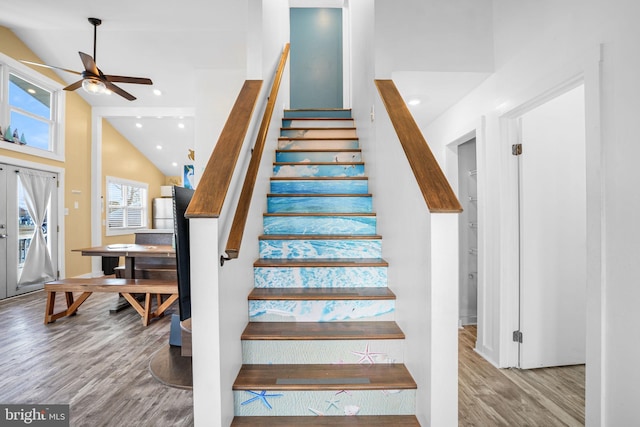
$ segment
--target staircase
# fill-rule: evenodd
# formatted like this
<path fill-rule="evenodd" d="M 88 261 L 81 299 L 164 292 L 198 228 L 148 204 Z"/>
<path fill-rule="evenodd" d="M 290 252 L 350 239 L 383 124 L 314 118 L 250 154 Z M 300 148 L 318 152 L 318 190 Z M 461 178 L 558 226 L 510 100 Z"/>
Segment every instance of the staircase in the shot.
<path fill-rule="evenodd" d="M 382 257 L 382 239 L 376 232 L 376 218 L 354 123 L 349 110 L 286 110 L 276 153 L 270 192 L 267 196 L 267 212 L 263 217 L 264 233 L 259 239 L 259 258 L 254 264 L 255 286 L 248 298 L 250 322 L 242 335 L 243 365 L 234 384 L 235 417 L 231 426 L 286 426 L 319 425 L 419 426 L 415 413 L 415 382 L 403 363 L 403 333 L 394 321 L 395 295 L 387 286 L 387 263 Z"/>

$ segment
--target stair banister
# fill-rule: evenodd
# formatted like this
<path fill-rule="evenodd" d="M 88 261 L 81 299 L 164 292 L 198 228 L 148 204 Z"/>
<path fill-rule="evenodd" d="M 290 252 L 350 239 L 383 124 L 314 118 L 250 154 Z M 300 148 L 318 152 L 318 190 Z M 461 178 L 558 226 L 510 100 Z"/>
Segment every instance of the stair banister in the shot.
<path fill-rule="evenodd" d="M 238 257 L 252 197 L 267 136 L 269 127 L 275 106 L 281 80 L 285 67 L 290 47 L 288 42 L 282 52 L 273 82 L 261 123 L 256 139 L 243 185 L 225 249 L 226 255 L 221 255 L 221 265 L 223 265 L 225 260 L 230 260 Z"/>
<path fill-rule="evenodd" d="M 233 175 L 244 140 L 250 124 L 252 115 L 262 86 L 262 80 L 246 80 L 229 115 L 192 198 L 184 217 L 189 218 L 219 218 Z"/>
<path fill-rule="evenodd" d="M 431 213 L 457 213 L 462 211 L 462 207 L 443 172 L 436 160 L 419 128 L 415 122 L 407 106 L 392 80 L 376 80 L 375 82 L 384 105 L 390 118 L 410 165 L 428 208 Z"/>

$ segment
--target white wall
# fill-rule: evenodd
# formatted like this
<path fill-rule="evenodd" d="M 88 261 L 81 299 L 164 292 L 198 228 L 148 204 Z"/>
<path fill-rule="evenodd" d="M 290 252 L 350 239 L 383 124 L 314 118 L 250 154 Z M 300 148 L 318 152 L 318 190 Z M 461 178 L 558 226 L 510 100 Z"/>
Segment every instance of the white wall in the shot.
<path fill-rule="evenodd" d="M 375 66 L 377 78 L 389 78 L 392 71 L 463 71 L 480 72 L 493 70 L 492 15 L 491 0 L 403 0 L 400 8 L 398 2 L 393 0 L 375 0 L 375 14 L 376 37 Z"/>
<path fill-rule="evenodd" d="M 282 116 L 282 108 L 276 107 L 267 146 L 265 150 L 244 235 L 239 258 L 219 266 L 219 255 L 224 253 L 228 233 L 253 147 L 282 49 L 288 40 L 288 5 L 286 0 L 250 0 L 247 17 L 249 28 L 246 45 L 247 69 L 229 70 L 200 70 L 197 75 L 202 84 L 199 90 L 196 117 L 196 176 L 201 175 L 245 79 L 263 80 L 263 86 L 243 148 L 240 154 L 232 182 L 219 219 L 191 219 L 192 235 L 192 252 L 207 255 L 192 259 L 192 274 L 194 370 L 194 418 L 196 426 L 225 426 L 230 424 L 234 415 L 232 385 L 240 368 L 242 359 L 240 336 L 248 321 L 247 297 L 253 285 L 253 263 L 258 257 L 257 237 L 261 232 L 261 215 L 265 208 L 270 165 L 277 138 L 278 122 Z M 288 77 L 284 77 L 277 105 L 288 104 Z"/>
<path fill-rule="evenodd" d="M 509 161 L 509 119 L 530 102 L 581 73 L 585 80 L 587 131 L 587 226 L 588 230 L 587 361 L 587 425 L 636 425 L 640 419 L 637 410 L 637 385 L 640 381 L 640 370 L 632 369 L 640 356 L 640 340 L 628 338 L 628 327 L 633 324 L 640 290 L 636 284 L 638 250 L 635 243 L 640 237 L 640 228 L 633 226 L 634 213 L 640 208 L 640 198 L 636 197 L 635 163 L 640 154 L 640 145 L 636 143 L 635 119 L 640 111 L 640 84 L 637 77 L 640 66 L 640 53 L 635 42 L 640 36 L 636 21 L 640 8 L 637 2 L 618 0 L 522 1 L 494 0 L 496 73 L 424 130 L 424 134 L 441 157 L 446 157 L 446 145 L 475 126 L 484 143 L 479 146 L 479 198 L 486 201 L 480 208 L 484 217 L 486 241 L 482 298 L 487 306 L 480 320 L 485 325 L 485 335 L 479 337 L 478 350 L 497 365 L 505 365 L 511 357 L 507 342 L 513 316 L 508 306 L 512 298 L 508 290 L 514 271 L 509 267 L 513 261 L 513 187 L 510 183 L 514 173 Z M 600 64 L 600 43 L 603 60 Z"/>

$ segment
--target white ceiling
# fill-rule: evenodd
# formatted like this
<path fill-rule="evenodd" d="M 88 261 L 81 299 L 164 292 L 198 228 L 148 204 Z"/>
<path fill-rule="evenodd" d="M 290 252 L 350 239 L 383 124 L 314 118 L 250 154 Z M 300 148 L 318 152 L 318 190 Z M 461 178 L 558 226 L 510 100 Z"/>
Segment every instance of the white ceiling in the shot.
<path fill-rule="evenodd" d="M 94 107 L 102 107 L 113 126 L 138 148 L 166 175 L 181 175 L 181 168 L 172 167 L 173 162 L 185 164 L 188 149 L 193 147 L 194 136 L 193 115 L 195 108 L 195 70 L 220 66 L 221 57 L 226 61 L 225 67 L 236 68 L 240 65 L 228 61 L 244 61 L 244 55 L 233 54 L 241 48 L 244 53 L 244 36 L 236 38 L 235 33 L 246 31 L 246 2 L 191 0 L 177 4 L 152 0 L 112 0 L 105 2 L 78 0 L 0 0 L 0 25 L 10 29 L 46 64 L 78 71 L 83 70 L 78 50 L 93 56 L 93 27 L 88 21 L 89 16 L 99 18 L 104 22 L 98 27 L 96 60 L 98 67 L 106 74 L 152 78 L 154 85 L 150 86 L 119 83 L 122 88 L 138 98 L 133 102 L 116 95 L 91 96 L 80 89 L 76 92 Z M 58 74 L 68 85 L 78 80 L 78 76 L 60 70 Z M 154 87 L 162 91 L 161 97 L 153 94 Z M 143 128 L 136 128 L 136 122 L 142 122 Z M 184 128 L 177 127 L 180 122 L 185 124 Z M 162 145 L 162 150 L 155 149 L 157 145 Z"/>
<path fill-rule="evenodd" d="M 46 64 L 79 71 L 83 69 L 78 50 L 93 56 L 93 27 L 88 21 L 89 16 L 99 18 L 104 22 L 98 27 L 96 63 L 105 74 L 152 78 L 153 86 L 118 84 L 139 99 L 128 101 L 116 95 L 90 96 L 80 89 L 77 93 L 104 115 L 121 134 L 131 142 L 167 176 L 178 175 L 194 142 L 195 80 L 196 70 L 210 68 L 243 69 L 246 65 L 247 2 L 237 1 L 190 0 L 177 3 L 153 0 L 112 0 L 103 2 L 82 0 L 0 0 L 0 25 L 10 29 Z M 420 97 L 423 103 L 411 108 L 419 123 L 425 124 L 434 119 L 487 77 L 486 73 L 421 73 L 394 73 L 394 79 L 405 98 Z M 61 71 L 57 74 L 68 84 L 76 81 L 78 76 Z M 164 93 L 159 97 L 152 93 L 155 87 Z M 179 128 L 177 123 L 184 123 L 185 128 Z"/>

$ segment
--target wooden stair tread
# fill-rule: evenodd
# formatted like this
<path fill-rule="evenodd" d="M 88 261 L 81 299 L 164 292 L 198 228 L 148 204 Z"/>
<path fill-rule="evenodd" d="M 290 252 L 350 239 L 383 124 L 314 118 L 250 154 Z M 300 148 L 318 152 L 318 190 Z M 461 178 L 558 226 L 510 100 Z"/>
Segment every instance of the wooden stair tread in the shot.
<path fill-rule="evenodd" d="M 305 180 L 316 181 L 328 181 L 333 180 L 337 181 L 342 180 L 368 180 L 368 177 L 364 176 L 351 177 L 321 176 L 297 177 L 277 177 L 273 176 L 269 178 L 273 181 L 283 180 L 290 181 L 302 180 L 307 181 Z"/>
<path fill-rule="evenodd" d="M 379 240 L 383 237 L 379 235 L 357 235 L 353 234 L 347 235 L 334 235 L 302 234 L 287 234 L 285 235 L 271 234 L 269 235 L 263 235 L 259 236 L 259 240 Z"/>
<path fill-rule="evenodd" d="M 323 193 L 269 193 L 266 197 L 372 197 L 372 194 L 368 193 L 337 193 L 333 194 Z"/>
<path fill-rule="evenodd" d="M 275 153 L 289 153 L 293 152 L 297 153 L 306 152 L 314 153 L 337 152 L 359 152 L 363 151 L 359 148 L 339 148 L 333 149 L 329 148 L 323 149 L 299 148 L 295 148 L 293 149 L 277 149 Z"/>
<path fill-rule="evenodd" d="M 388 287 L 359 287 L 357 288 L 255 288 L 249 293 L 248 300 L 393 300 L 397 297 Z"/>
<path fill-rule="evenodd" d="M 365 212 L 361 213 L 355 212 L 340 213 L 334 212 L 329 213 L 315 212 L 302 212 L 298 213 L 292 212 L 278 212 L 276 213 L 263 213 L 263 216 L 268 217 L 276 217 L 281 216 L 286 217 L 309 216 L 320 216 L 324 217 L 331 216 L 341 217 L 350 216 L 368 216 L 375 217 L 377 213 L 369 212 Z"/>
<path fill-rule="evenodd" d="M 334 166 L 347 166 L 360 165 L 364 165 L 364 162 L 358 162 L 274 162 L 273 165 L 276 166 L 293 166 L 297 165 L 308 166 L 321 166 L 325 165 Z"/>
<path fill-rule="evenodd" d="M 388 262 L 381 258 L 342 258 L 336 259 L 332 258 L 308 259 L 261 258 L 260 258 L 254 262 L 254 267 L 388 267 Z"/>
<path fill-rule="evenodd" d="M 405 335 L 395 321 L 354 321 L 350 322 L 249 322 L 241 336 L 241 340 L 351 340 L 356 339 L 363 340 L 404 339 Z"/>
<path fill-rule="evenodd" d="M 307 130 L 356 130 L 356 127 L 281 127 L 280 130 L 283 131 L 287 131 L 292 130 L 296 131 Z"/>
<path fill-rule="evenodd" d="M 232 420 L 231 427 L 302 427 L 306 426 L 339 427 L 361 426 L 372 427 L 421 427 L 415 415 L 370 415 L 368 416 L 268 416 L 262 417 L 254 416 L 236 417 Z"/>
<path fill-rule="evenodd" d="M 325 121 L 354 121 L 354 118 L 350 117 L 295 117 L 283 117 L 283 120 L 287 120 L 290 121 L 294 120 Z"/>
<path fill-rule="evenodd" d="M 404 364 L 388 364 L 257 364 L 243 364 L 233 386 L 233 390 L 380 390 L 417 389 L 416 383 Z"/>
<path fill-rule="evenodd" d="M 297 137 L 285 137 L 281 136 L 277 138 L 279 139 L 277 140 L 296 140 L 317 141 L 321 141 L 344 140 L 348 140 L 350 141 L 355 140 L 359 140 L 359 138 L 357 137 L 346 136 L 340 137 L 315 137 L 311 138 Z"/>

